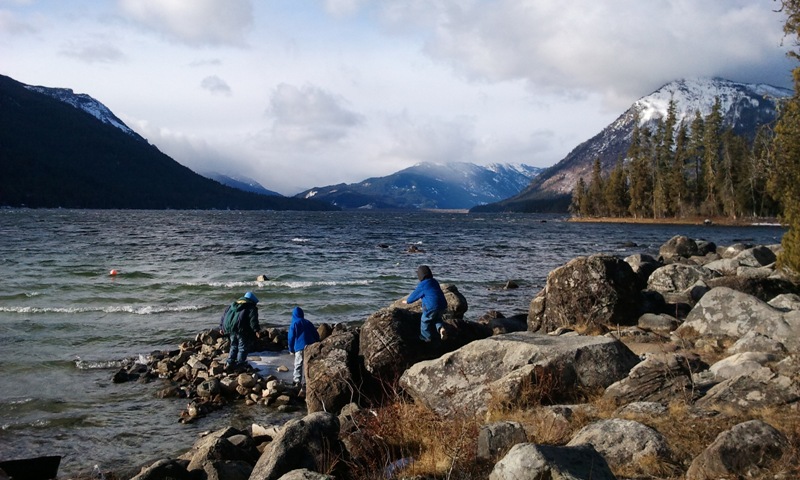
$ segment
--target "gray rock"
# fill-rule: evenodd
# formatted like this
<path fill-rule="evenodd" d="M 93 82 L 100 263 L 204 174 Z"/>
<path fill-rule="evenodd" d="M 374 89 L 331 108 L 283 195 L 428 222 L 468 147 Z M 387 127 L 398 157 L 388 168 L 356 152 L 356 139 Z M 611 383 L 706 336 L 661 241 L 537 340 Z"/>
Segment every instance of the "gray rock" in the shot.
<path fill-rule="evenodd" d="M 726 350 L 729 355 L 748 352 L 759 352 L 781 356 L 785 355 L 787 351 L 785 346 L 781 343 L 760 333 L 749 331 Z"/>
<path fill-rule="evenodd" d="M 221 385 L 219 379 L 214 377 L 201 383 L 197 387 L 197 394 L 202 397 L 206 397 L 206 398 L 214 396 L 221 392 Z"/>
<path fill-rule="evenodd" d="M 743 251 L 749 248 L 752 248 L 752 245 L 748 245 L 741 243 L 737 243 L 723 249 L 720 253 L 723 258 L 733 258 Z"/>
<path fill-rule="evenodd" d="M 697 394 L 693 389 L 692 373 L 705 368 L 697 358 L 676 354 L 666 354 L 664 355 L 652 355 L 631 369 L 627 377 L 609 386 L 604 393 L 604 397 L 619 405 L 640 401 L 667 403 L 675 399 L 692 400 Z"/>
<path fill-rule="evenodd" d="M 361 375 L 359 370 L 358 355 L 358 331 L 343 331 L 336 333 L 317 343 L 307 346 L 305 350 L 306 405 L 310 414 L 319 411 L 326 411 L 336 414 L 346 405 L 352 401 L 358 401 L 360 396 L 359 388 Z"/>
<path fill-rule="evenodd" d="M 665 438 L 658 432 L 652 428 L 635 421 L 616 418 L 614 419 L 602 420 L 589 424 L 578 432 L 566 446 L 575 446 L 585 444 L 591 444 L 606 460 L 612 468 L 618 468 L 632 462 L 638 462 L 647 457 L 669 460 L 671 455 Z"/>
<path fill-rule="evenodd" d="M 726 380 L 714 386 L 701 398 L 695 403 L 700 407 L 710 410 L 723 410 L 727 408 L 746 409 L 781 406 L 797 402 L 800 398 L 800 389 L 797 383 L 790 378 L 773 372 L 769 368 L 763 367 L 746 375 L 740 375 Z"/>
<path fill-rule="evenodd" d="M 337 417 L 329 413 L 323 412 L 312 413 L 301 419 L 294 419 L 289 421 L 263 452 L 255 466 L 249 480 L 275 480 L 293 470 L 305 468 L 317 472 L 328 472 L 333 465 L 329 464 L 342 456 L 343 449 L 338 437 L 339 431 L 339 423 Z"/>
<path fill-rule="evenodd" d="M 710 262 L 703 265 L 703 267 L 714 272 L 718 273 L 720 275 L 735 275 L 737 271 L 740 266 L 738 261 L 732 258 L 726 259 L 721 259 Z"/>
<path fill-rule="evenodd" d="M 531 443 L 522 443 L 514 446 L 503 459 L 496 464 L 489 477 L 490 480 L 591 480 L 611 480 L 616 479 L 604 458 L 590 445 L 582 445 L 574 447 L 566 447 L 539 445 Z"/>
<path fill-rule="evenodd" d="M 663 293 L 678 292 L 682 292 L 692 287 L 699 281 L 706 281 L 718 275 L 704 267 L 692 265 L 676 264 L 670 264 L 659 268 L 653 272 L 650 276 L 647 287 L 650 290 L 654 290 Z"/>
<path fill-rule="evenodd" d="M 334 480 L 334 477 L 325 474 L 319 473 L 306 469 L 296 469 L 298 470 L 293 470 L 279 477 L 279 480 Z"/>
<path fill-rule="evenodd" d="M 630 265 L 633 271 L 639 278 L 641 285 L 646 285 L 649 277 L 656 269 L 662 266 L 661 262 L 649 255 L 643 254 L 635 254 L 625 258 L 624 261 Z"/>
<path fill-rule="evenodd" d="M 528 319 L 528 330 L 533 331 L 549 332 L 561 327 L 585 327 L 589 329 L 620 325 L 634 325 L 639 316 L 641 303 L 640 286 L 638 278 L 629 265 L 618 258 L 605 255 L 594 255 L 587 257 L 579 257 L 552 271 L 548 275 L 545 289 L 536 297 L 545 296 L 541 300 L 534 299 L 530 307 Z"/>
<path fill-rule="evenodd" d="M 762 469 L 768 468 L 771 463 L 782 456 L 788 445 L 787 440 L 783 434 L 768 424 L 760 420 L 753 420 L 736 425 L 731 429 L 720 434 L 710 446 L 694 459 L 687 472 L 686 480 L 715 480 L 719 478 L 748 477 L 757 476 Z"/>
<path fill-rule="evenodd" d="M 195 476 L 187 471 L 186 467 L 188 462 L 180 460 L 162 459 L 142 469 L 140 473 L 130 479 L 133 480 L 162 480 L 164 479 L 187 480 L 193 479 Z"/>
<path fill-rule="evenodd" d="M 659 314 L 647 313 L 639 317 L 638 322 L 638 327 L 645 330 L 653 331 L 659 333 L 666 334 L 674 330 L 678 327 L 678 320 L 673 316 L 665 314 Z"/>
<path fill-rule="evenodd" d="M 400 379 L 400 386 L 415 399 L 438 413 L 446 414 L 461 413 L 470 414 L 487 411 L 490 401 L 511 404 L 519 401 L 522 392 L 537 393 L 545 398 L 555 398 L 573 393 L 575 387 L 605 387 L 626 376 L 628 372 L 640 359 L 623 344 L 612 338 L 585 336 L 558 336 L 540 335 L 530 332 L 516 332 L 476 341 L 436 359 L 417 363 L 407 370 Z"/>
<path fill-rule="evenodd" d="M 758 246 L 744 250 L 733 258 L 742 266 L 747 267 L 762 267 L 774 263 L 776 260 L 776 255 L 771 249 L 765 246 Z"/>
<path fill-rule="evenodd" d="M 523 427 L 520 423 L 511 421 L 502 421 L 481 426 L 478 434 L 477 447 L 477 457 L 479 460 L 486 461 L 494 460 L 505 455 L 515 444 L 527 442 L 527 436 Z"/>
<path fill-rule="evenodd" d="M 659 255 L 667 261 L 671 261 L 678 257 L 688 258 L 692 256 L 696 256 L 700 253 L 696 241 L 682 235 L 676 235 L 669 240 L 659 248 Z"/>
<path fill-rule="evenodd" d="M 709 369 L 714 374 L 715 378 L 719 381 L 735 377 L 739 375 L 748 375 L 762 369 L 767 363 L 777 361 L 777 356 L 767 353 L 747 352 L 732 355 L 713 364 Z"/>
<path fill-rule="evenodd" d="M 204 464 L 203 471 L 204 471 L 206 480 L 248 480 L 253 468 L 251 464 L 241 461 L 211 461 Z"/>
<path fill-rule="evenodd" d="M 775 297 L 768 302 L 769 305 L 779 310 L 784 311 L 800 310 L 800 296 L 796 294 L 782 294 Z"/>
<path fill-rule="evenodd" d="M 790 350 L 796 350 L 800 345 L 800 323 L 791 318 L 786 317 L 784 313 L 753 296 L 724 287 L 716 287 L 706 294 L 691 311 L 684 322 L 675 332 L 680 336 L 686 338 L 697 336 L 725 337 L 739 339 L 752 330 L 782 343 Z"/>

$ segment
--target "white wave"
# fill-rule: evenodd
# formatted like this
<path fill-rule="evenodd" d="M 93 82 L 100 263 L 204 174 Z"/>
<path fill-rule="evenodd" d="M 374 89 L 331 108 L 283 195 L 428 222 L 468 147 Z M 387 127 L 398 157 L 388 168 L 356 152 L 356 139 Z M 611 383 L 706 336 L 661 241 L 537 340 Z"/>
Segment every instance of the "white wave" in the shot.
<path fill-rule="evenodd" d="M 122 367 L 124 362 L 119 360 L 97 361 L 92 361 L 82 360 L 78 357 L 76 357 L 75 364 L 77 368 L 81 370 L 104 369 L 109 369 L 118 368 Z"/>
<path fill-rule="evenodd" d="M 167 313 L 186 312 L 198 311 L 207 308 L 207 306 L 196 305 L 180 306 L 133 306 L 128 305 L 124 306 L 86 307 L 0 307 L 0 312 L 9 313 L 38 314 L 59 313 L 64 314 L 87 313 L 97 312 L 100 313 L 127 313 L 139 315 L 147 315 Z"/>
<path fill-rule="evenodd" d="M 32 298 L 31 297 L 41 296 L 43 293 L 41 292 L 35 291 L 33 292 L 25 293 L 26 297 Z"/>
<path fill-rule="evenodd" d="M 297 243 L 305 243 L 310 242 L 310 239 L 306 238 L 301 238 L 297 237 L 292 239 L 292 242 Z"/>

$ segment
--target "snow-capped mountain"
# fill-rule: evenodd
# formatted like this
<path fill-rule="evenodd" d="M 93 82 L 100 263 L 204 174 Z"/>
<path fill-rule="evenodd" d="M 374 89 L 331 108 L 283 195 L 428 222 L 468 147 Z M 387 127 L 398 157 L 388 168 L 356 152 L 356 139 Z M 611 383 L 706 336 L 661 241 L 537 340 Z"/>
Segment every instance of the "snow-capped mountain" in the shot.
<path fill-rule="evenodd" d="M 235 176 L 226 175 L 218 172 L 201 172 L 200 174 L 207 178 L 214 180 L 224 185 L 245 191 L 264 195 L 279 196 L 284 196 L 279 193 L 269 190 L 253 179 L 239 175 Z"/>
<path fill-rule="evenodd" d="M 372 178 L 353 184 L 342 184 L 310 189 L 300 193 L 296 197 L 309 198 L 326 201 L 342 208 L 445 209 L 466 209 L 477 205 L 498 201 L 518 193 L 543 169 L 522 164 L 495 164 L 484 166 L 463 162 L 454 162 L 443 164 L 424 162 L 387 176 Z"/>
<path fill-rule="evenodd" d="M 90 96 L 86 94 L 75 94 L 72 89 L 64 88 L 55 88 L 25 85 L 26 89 L 46 95 L 79 109 L 93 116 L 102 122 L 111 125 L 136 138 L 145 141 L 145 140 L 131 129 L 115 115 L 103 104 Z"/>
<path fill-rule="evenodd" d="M 653 93 L 638 100 L 612 123 L 595 136 L 577 146 L 563 159 L 537 176 L 520 194 L 497 203 L 476 208 L 477 210 L 516 211 L 566 211 L 570 201 L 572 190 L 582 176 L 588 182 L 594 160 L 599 158 L 604 171 L 610 170 L 619 158 L 625 158 L 630 144 L 635 120 L 638 116 L 641 127 L 654 128 L 658 120 L 666 117 L 670 99 L 675 100 L 677 123 L 690 123 L 698 110 L 704 118 L 710 113 L 715 101 L 719 97 L 723 119 L 723 125 L 732 129 L 736 134 L 753 135 L 758 126 L 774 121 L 777 114 L 777 106 L 780 101 L 792 95 L 792 91 L 768 85 L 739 83 L 717 78 L 711 79 L 697 79 L 672 81 Z"/>

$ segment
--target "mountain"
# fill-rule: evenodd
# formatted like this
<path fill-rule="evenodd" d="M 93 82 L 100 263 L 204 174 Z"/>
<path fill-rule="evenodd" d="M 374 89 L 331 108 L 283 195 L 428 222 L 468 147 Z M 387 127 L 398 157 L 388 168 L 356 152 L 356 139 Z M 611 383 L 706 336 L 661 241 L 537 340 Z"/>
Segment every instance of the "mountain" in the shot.
<path fill-rule="evenodd" d="M 346 209 L 366 208 L 385 209 L 467 209 L 473 206 L 497 201 L 516 194 L 523 188 L 540 172 L 540 168 L 525 165 L 495 164 L 483 166 L 462 162 L 439 164 L 424 162 L 384 177 L 370 178 L 359 183 L 335 185 L 310 189 L 300 193 L 297 197 L 321 200 Z"/>
<path fill-rule="evenodd" d="M 76 95 L 71 90 L 28 86 L 0 74 L 0 206 L 51 208 L 221 209 L 332 210 L 331 204 L 301 199 L 259 195 L 232 188 L 201 176 L 173 160 L 130 129 L 104 105 L 87 95 Z"/>
<path fill-rule="evenodd" d="M 283 195 L 265 188 L 255 180 L 245 177 L 240 176 L 234 177 L 216 172 L 205 172 L 200 174 L 224 185 L 244 191 L 265 195 L 277 196 L 282 197 Z"/>
<path fill-rule="evenodd" d="M 697 110 L 705 117 L 710 113 L 717 97 L 720 101 L 724 127 L 731 127 L 735 133 L 752 137 L 758 126 L 774 121 L 777 115 L 777 104 L 783 99 L 792 95 L 793 91 L 763 84 L 746 84 L 716 78 L 672 81 L 653 93 L 638 100 L 625 112 L 595 136 L 577 146 L 563 159 L 540 174 L 520 194 L 493 204 L 476 207 L 473 211 L 566 212 L 571 200 L 571 193 L 579 178 L 589 181 L 594 160 L 599 158 L 604 172 L 609 172 L 619 158 L 624 158 L 630 145 L 636 114 L 640 120 L 640 126 L 653 129 L 660 118 L 665 118 L 670 99 L 675 99 L 677 124 L 691 122 Z"/>

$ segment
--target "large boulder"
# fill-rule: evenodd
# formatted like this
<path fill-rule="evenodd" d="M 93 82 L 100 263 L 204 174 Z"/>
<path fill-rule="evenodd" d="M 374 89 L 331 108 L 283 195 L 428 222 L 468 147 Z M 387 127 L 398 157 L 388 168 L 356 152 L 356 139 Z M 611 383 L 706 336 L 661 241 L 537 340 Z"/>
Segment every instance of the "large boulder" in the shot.
<path fill-rule="evenodd" d="M 664 261 L 669 262 L 675 261 L 680 258 L 688 258 L 693 256 L 697 256 L 700 252 L 696 241 L 685 236 L 681 235 L 676 235 L 670 239 L 659 248 L 659 255 Z"/>
<path fill-rule="evenodd" d="M 791 378 L 773 371 L 767 367 L 763 367 L 748 373 L 729 378 L 713 386 L 695 404 L 709 410 L 727 411 L 727 409 L 746 410 L 788 405 L 796 403 L 800 398 L 800 386 Z"/>
<path fill-rule="evenodd" d="M 561 327 L 584 327 L 590 330 L 623 325 L 634 325 L 638 319 L 641 301 L 639 277 L 634 273 L 630 265 L 621 259 L 606 255 L 594 255 L 587 257 L 579 257 L 552 271 L 548 275 L 545 288 L 531 304 L 528 320 L 528 330 L 549 332 Z"/>
<path fill-rule="evenodd" d="M 616 418 L 594 422 L 586 426 L 576 433 L 566 446 L 575 446 L 585 444 L 591 444 L 606 460 L 612 468 L 618 468 L 630 463 L 638 463 L 648 457 L 663 460 L 669 460 L 671 454 L 665 439 L 660 433 L 650 427 L 635 421 Z"/>
<path fill-rule="evenodd" d="M 488 410 L 491 403 L 496 402 L 501 405 L 518 403 L 523 394 L 529 399 L 537 395 L 542 401 L 554 401 L 574 393 L 575 387 L 603 388 L 624 377 L 640 359 L 624 345 L 614 338 L 575 335 L 561 336 L 540 335 L 530 332 L 516 332 L 476 341 L 436 359 L 418 363 L 409 368 L 400 379 L 400 386 L 416 400 L 438 413 L 471 415 Z"/>
<path fill-rule="evenodd" d="M 618 405 L 641 401 L 665 403 L 678 399 L 688 401 L 693 400 L 697 392 L 693 389 L 692 374 L 706 367 L 696 358 L 679 354 L 651 355 L 632 369 L 626 377 L 606 388 L 603 396 Z"/>
<path fill-rule="evenodd" d="M 754 296 L 765 302 L 769 302 L 776 297 L 782 294 L 796 294 L 800 293 L 800 286 L 790 281 L 779 278 L 760 278 L 749 276 L 740 276 L 727 276 L 710 279 L 706 282 L 710 288 L 725 287 Z"/>
<path fill-rule="evenodd" d="M 538 445 L 531 443 L 521 443 L 516 445 L 496 464 L 489 477 L 490 480 L 540 480 L 544 479 L 557 480 L 612 480 L 616 478 L 603 457 L 590 445 L 583 445 L 572 447 Z"/>
<path fill-rule="evenodd" d="M 433 358 L 439 354 L 439 350 L 432 345 L 428 345 L 420 339 L 420 314 L 406 309 L 394 308 L 378 310 L 368 318 L 361 328 L 359 343 L 359 354 L 363 359 L 365 369 L 374 376 L 390 383 L 399 377 L 406 368 L 421 360 Z"/>
<path fill-rule="evenodd" d="M 437 357 L 446 352 L 454 350 L 472 341 L 488 337 L 492 334 L 491 329 L 484 325 L 462 319 L 452 318 L 447 319 L 445 325 L 446 335 L 444 339 L 425 342 L 420 339 L 420 328 L 421 314 L 407 309 L 391 308 L 380 310 L 369 317 L 361 329 L 359 344 L 359 354 L 363 359 L 364 369 L 380 382 L 391 384 L 410 366 L 419 361 Z"/>
<path fill-rule="evenodd" d="M 699 281 L 706 281 L 717 275 L 704 267 L 674 263 L 663 266 L 657 269 L 650 275 L 647 286 L 648 289 L 657 291 L 661 293 L 680 292 L 684 291 L 690 288 Z"/>
<path fill-rule="evenodd" d="M 784 454 L 788 445 L 786 437 L 772 426 L 760 420 L 752 420 L 736 425 L 731 429 L 718 435 L 714 442 L 703 451 L 691 464 L 686 475 L 686 480 L 715 480 L 721 478 L 750 478 L 758 475 L 762 469 L 767 468 Z"/>
<path fill-rule="evenodd" d="M 337 417 L 327 412 L 316 412 L 308 415 L 301 419 L 295 419 L 288 421 L 279 433 L 268 445 L 261 455 L 252 472 L 249 480 L 275 480 L 290 471 L 303 468 L 317 472 L 329 472 L 334 467 L 333 463 L 341 460 L 344 450 L 338 437 L 339 433 L 339 423 Z"/>
<path fill-rule="evenodd" d="M 358 354 L 359 344 L 359 334 L 356 330 L 339 331 L 323 340 L 306 347 L 305 352 L 306 403 L 309 413 L 320 411 L 326 411 L 336 413 L 351 401 L 359 401 L 361 380 L 360 367 Z"/>
<path fill-rule="evenodd" d="M 783 312 L 755 297 L 726 287 L 716 287 L 705 294 L 691 311 L 684 322 L 675 332 L 680 336 L 688 339 L 697 336 L 707 336 L 719 338 L 730 338 L 737 340 L 749 332 L 759 333 L 780 342 L 792 351 L 797 350 L 800 345 L 800 318 L 796 315 L 797 311 Z"/>

